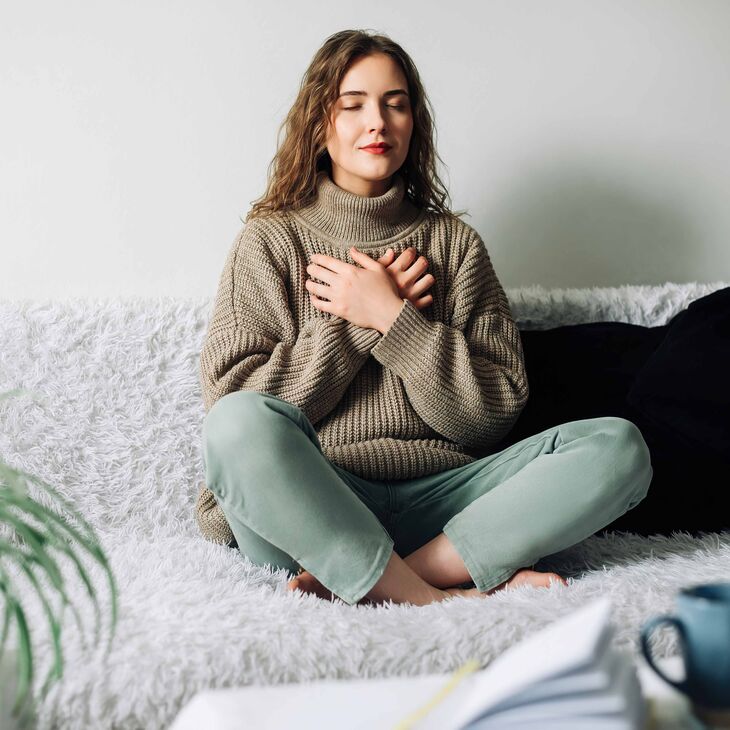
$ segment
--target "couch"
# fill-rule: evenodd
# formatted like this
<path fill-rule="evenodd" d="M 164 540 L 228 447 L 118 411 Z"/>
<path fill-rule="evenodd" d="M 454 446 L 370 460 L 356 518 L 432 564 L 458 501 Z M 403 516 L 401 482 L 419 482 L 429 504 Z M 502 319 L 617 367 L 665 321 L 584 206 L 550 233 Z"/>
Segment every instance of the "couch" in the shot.
<path fill-rule="evenodd" d="M 728 366 L 727 282 L 689 283 L 585 289 L 506 289 L 522 335 L 531 389 L 531 400 L 504 445 L 561 421 L 598 415 L 620 415 L 636 420 L 652 450 L 655 478 L 645 502 L 597 534 L 539 562 L 538 569 L 556 570 L 570 585 L 497 592 L 487 599 L 460 599 L 419 607 L 405 605 L 353 606 L 287 590 L 285 572 L 254 565 L 234 547 L 210 543 L 201 536 L 193 512 L 202 475 L 201 428 L 204 415 L 197 375 L 198 356 L 211 311 L 211 299 L 0 300 L 0 392 L 21 387 L 42 395 L 43 402 L 22 396 L 0 402 L 0 456 L 12 466 L 38 475 L 72 501 L 94 528 L 109 559 L 119 589 L 119 620 L 111 649 L 89 639 L 95 610 L 71 564 L 66 566 L 67 589 L 82 619 L 82 632 L 67 611 L 62 631 L 65 673 L 38 708 L 38 728 L 166 728 L 195 693 L 206 688 L 305 681 L 324 677 L 371 677 L 451 671 L 473 656 L 484 666 L 517 641 L 600 594 L 612 595 L 617 647 L 638 653 L 638 627 L 653 614 L 671 610 L 677 590 L 689 582 L 727 579 L 730 562 L 730 536 L 722 499 L 727 483 L 727 390 L 717 368 Z M 34 641 L 37 687 L 52 663 L 52 642 L 42 607 L 28 585 L 22 592 Z M 108 616 L 111 598 L 99 567 L 88 561 L 103 616 Z M 677 652 L 677 637 L 666 631 L 654 641 L 657 657 Z"/>

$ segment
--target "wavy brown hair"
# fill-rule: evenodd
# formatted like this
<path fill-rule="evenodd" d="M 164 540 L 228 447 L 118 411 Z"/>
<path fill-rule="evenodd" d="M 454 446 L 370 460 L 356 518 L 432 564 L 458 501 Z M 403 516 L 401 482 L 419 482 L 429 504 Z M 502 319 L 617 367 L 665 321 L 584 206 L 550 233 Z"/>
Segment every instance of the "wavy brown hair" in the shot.
<path fill-rule="evenodd" d="M 316 175 L 321 170 L 326 170 L 331 178 L 331 160 L 325 145 L 330 115 L 338 98 L 341 80 L 355 61 L 363 57 L 378 53 L 388 54 L 401 68 L 407 80 L 414 123 L 407 158 L 397 172 L 405 178 L 405 196 L 418 207 L 457 218 L 468 211 L 452 212 L 445 203 L 450 198 L 436 172 L 436 159 L 441 160 L 435 149 L 432 108 L 413 61 L 399 45 L 386 36 L 362 30 L 343 30 L 329 36 L 314 56 L 301 81 L 298 95 L 277 134 L 277 152 L 269 166 L 268 185 L 265 194 L 255 201 L 244 222 L 276 212 L 299 208 L 309 204 L 316 198 Z M 285 134 L 283 142 L 279 143 L 282 130 Z"/>

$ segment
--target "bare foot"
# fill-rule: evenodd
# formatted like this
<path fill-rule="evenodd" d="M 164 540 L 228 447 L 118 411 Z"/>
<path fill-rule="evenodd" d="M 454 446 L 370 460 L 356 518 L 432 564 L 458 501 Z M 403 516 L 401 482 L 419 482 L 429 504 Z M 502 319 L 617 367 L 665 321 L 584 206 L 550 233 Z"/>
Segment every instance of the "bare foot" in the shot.
<path fill-rule="evenodd" d="M 308 593 L 312 593 L 325 600 L 333 600 L 335 594 L 321 584 L 321 583 L 314 575 L 304 570 L 287 583 L 288 590 L 297 590 Z M 370 604 L 372 601 L 364 597 L 356 603 L 359 605 Z"/>
<path fill-rule="evenodd" d="M 470 589 L 448 588 L 442 589 L 452 595 L 460 595 L 466 597 L 485 597 L 492 594 L 497 591 L 507 589 L 512 589 L 519 585 L 528 584 L 537 587 L 544 587 L 549 588 L 552 582 L 561 582 L 567 586 L 567 581 L 561 576 L 553 572 L 541 572 L 528 569 L 521 569 L 514 573 L 512 577 L 484 593 L 475 587 Z"/>
<path fill-rule="evenodd" d="M 481 592 L 475 587 L 470 589 L 450 588 L 440 589 L 432 586 L 434 601 L 445 600 L 454 596 L 473 597 L 483 598 L 499 590 L 514 588 L 525 583 L 538 587 L 550 587 L 551 582 L 561 582 L 567 586 L 567 581 L 555 572 L 541 572 L 528 569 L 519 569 L 508 580 L 485 592 Z M 313 593 L 324 600 L 333 600 L 334 594 L 320 583 L 314 575 L 304 570 L 287 583 L 288 590 L 298 590 L 308 593 Z M 378 603 L 363 596 L 356 605 L 362 605 Z"/>

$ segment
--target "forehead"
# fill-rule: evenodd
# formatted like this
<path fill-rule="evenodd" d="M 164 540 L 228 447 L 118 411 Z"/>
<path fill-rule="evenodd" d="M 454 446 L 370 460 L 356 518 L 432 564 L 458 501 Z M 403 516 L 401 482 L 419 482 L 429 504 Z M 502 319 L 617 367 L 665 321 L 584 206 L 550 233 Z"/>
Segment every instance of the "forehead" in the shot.
<path fill-rule="evenodd" d="M 359 90 L 368 93 L 380 94 L 397 89 L 401 89 L 407 92 L 407 83 L 405 75 L 397 62 L 388 55 L 380 53 L 358 59 L 353 63 L 343 77 L 340 84 L 339 93 L 354 90 Z"/>

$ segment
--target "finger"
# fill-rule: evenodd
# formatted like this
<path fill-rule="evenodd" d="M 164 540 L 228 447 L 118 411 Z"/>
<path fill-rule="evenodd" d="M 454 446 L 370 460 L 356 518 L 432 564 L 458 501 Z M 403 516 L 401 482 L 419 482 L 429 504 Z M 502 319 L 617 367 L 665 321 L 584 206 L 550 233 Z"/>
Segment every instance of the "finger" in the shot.
<path fill-rule="evenodd" d="M 352 265 L 334 258 L 321 254 L 315 254 L 310 255 L 310 261 L 311 261 L 325 268 L 340 274 L 345 274 Z"/>
<path fill-rule="evenodd" d="M 328 292 L 332 293 L 331 292 L 330 287 L 324 284 L 320 284 L 316 283 L 311 280 L 307 280 L 305 283 L 305 286 L 309 292 L 311 297 L 314 294 L 321 298 L 328 298 Z"/>
<path fill-rule="evenodd" d="M 331 312 L 332 302 L 319 299 L 315 296 L 310 293 L 309 297 L 311 302 L 316 309 L 324 311 Z"/>
<path fill-rule="evenodd" d="M 387 249 L 389 250 L 377 259 L 381 264 L 388 265 L 392 261 L 394 254 L 393 249 Z"/>
<path fill-rule="evenodd" d="M 416 301 L 415 305 L 419 310 L 424 308 L 430 305 L 433 301 L 433 297 L 429 294 L 424 297 L 422 297 Z"/>
<path fill-rule="evenodd" d="M 418 260 L 411 265 L 400 279 L 401 286 L 405 287 L 409 286 L 422 276 L 422 274 L 426 271 L 428 264 L 425 258 L 421 256 Z"/>
<path fill-rule="evenodd" d="M 431 274 L 427 274 L 420 279 L 416 282 L 410 287 L 409 292 L 412 295 L 416 295 L 420 296 L 432 286 L 435 282 L 435 278 Z"/>
<path fill-rule="evenodd" d="M 395 267 L 402 271 L 406 271 L 412 263 L 415 258 L 417 258 L 417 253 L 414 247 L 409 247 L 402 252 L 396 259 L 397 267 Z"/>
<path fill-rule="evenodd" d="M 363 268 L 370 269 L 377 269 L 382 265 L 366 254 L 357 250 L 353 245 L 349 252 L 355 262 L 361 264 Z"/>
<path fill-rule="evenodd" d="M 309 264 L 306 268 L 307 273 L 313 278 L 319 279 L 319 280 L 330 284 L 334 283 L 334 280 L 337 275 L 330 270 L 317 264 Z"/>

